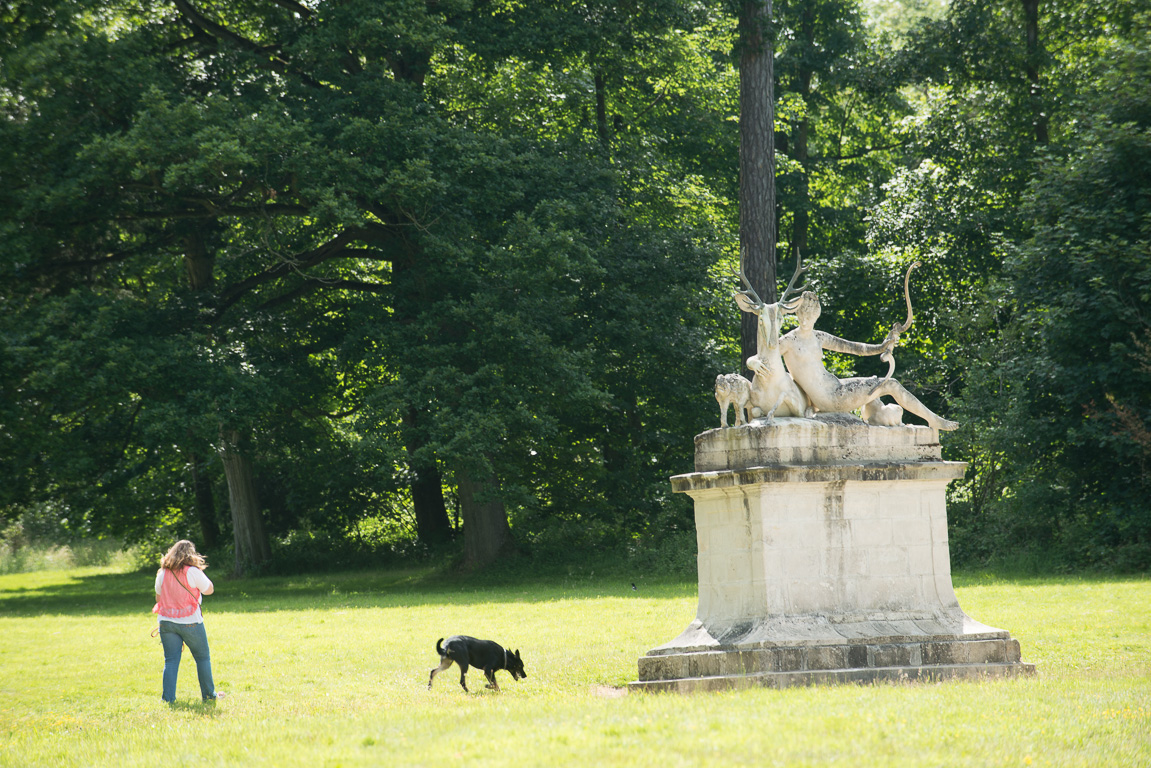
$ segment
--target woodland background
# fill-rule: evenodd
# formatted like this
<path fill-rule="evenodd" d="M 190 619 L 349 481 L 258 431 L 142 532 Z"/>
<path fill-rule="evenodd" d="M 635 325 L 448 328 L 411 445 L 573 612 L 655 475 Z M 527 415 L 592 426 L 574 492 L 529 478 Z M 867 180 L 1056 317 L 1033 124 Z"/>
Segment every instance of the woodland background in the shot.
<path fill-rule="evenodd" d="M 667 477 L 692 469 L 692 436 L 717 424 L 714 376 L 740 369 L 735 269 L 739 259 L 738 17 L 744 4 L 730 0 L 8 0 L 0 2 L 0 529 L 4 549 L 107 539 L 137 547 L 149 562 L 177 537 L 192 537 L 211 560 L 248 573 L 422 558 L 476 568 L 512 556 L 544 564 L 608 554 L 643 568 L 695 568 L 690 501 L 671 494 Z M 1148 569 L 1151 559 L 1151 5 L 1145 0 L 902 0 L 774 0 L 778 275 L 789 276 L 800 251 L 825 308 L 818 327 L 851 339 L 878 342 L 903 314 L 902 273 L 912 260 L 916 322 L 897 352 L 897 377 L 936 411 L 963 424 L 943 437 L 944 457 L 971 464 L 949 495 L 951 557 L 958 566 L 1000 562 L 1044 569 Z M 840 375 L 883 373 L 878 359 L 832 359 Z"/>

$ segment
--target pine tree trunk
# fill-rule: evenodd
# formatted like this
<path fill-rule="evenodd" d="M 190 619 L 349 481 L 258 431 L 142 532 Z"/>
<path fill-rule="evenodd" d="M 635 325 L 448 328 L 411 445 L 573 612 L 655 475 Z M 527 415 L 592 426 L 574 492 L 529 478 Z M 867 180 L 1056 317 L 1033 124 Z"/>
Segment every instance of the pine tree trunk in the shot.
<path fill-rule="evenodd" d="M 1033 123 L 1035 139 L 1038 144 L 1047 144 L 1049 140 L 1048 119 L 1044 105 L 1044 97 L 1041 79 L 1041 69 L 1045 52 L 1041 46 L 1039 24 L 1039 0 L 1022 0 L 1025 19 L 1026 37 L 1026 72 L 1030 86 L 1030 100 L 1033 113 Z"/>
<path fill-rule="evenodd" d="M 771 0 L 750 0 L 743 3 L 739 20 L 740 114 L 740 257 L 744 273 L 760 297 L 767 302 L 775 302 L 775 253 L 776 227 L 774 163 L 773 58 L 770 30 Z M 756 354 L 757 324 L 756 316 L 742 312 L 741 347 L 743 361 Z"/>
<path fill-rule="evenodd" d="M 607 125 L 606 78 L 602 72 L 597 72 L 594 76 L 596 121 L 597 135 L 600 142 L 605 146 L 610 145 L 610 136 Z"/>
<path fill-rule="evenodd" d="M 263 522 L 251 462 L 239 449 L 240 436 L 237 431 L 221 429 L 221 455 L 229 490 L 229 496 L 235 548 L 235 575 L 242 575 L 249 567 L 261 565 L 270 558 L 270 548 Z"/>
<path fill-rule="evenodd" d="M 488 475 L 481 481 L 474 479 L 471 473 L 457 468 L 456 475 L 464 532 L 464 568 L 468 569 L 485 567 L 513 549 L 513 542 L 504 505 L 498 495 L 498 484 L 493 475 Z"/>
<path fill-rule="evenodd" d="M 809 173 L 809 146 L 810 122 L 808 115 L 814 113 L 810 104 L 813 70 L 806 64 L 801 62 L 799 71 L 798 84 L 799 95 L 808 107 L 796 127 L 791 157 L 802 167 L 793 219 L 791 246 L 793 260 L 807 252 L 810 204 Z M 813 8 L 807 6 L 801 17 L 800 33 L 806 50 L 815 51 Z"/>

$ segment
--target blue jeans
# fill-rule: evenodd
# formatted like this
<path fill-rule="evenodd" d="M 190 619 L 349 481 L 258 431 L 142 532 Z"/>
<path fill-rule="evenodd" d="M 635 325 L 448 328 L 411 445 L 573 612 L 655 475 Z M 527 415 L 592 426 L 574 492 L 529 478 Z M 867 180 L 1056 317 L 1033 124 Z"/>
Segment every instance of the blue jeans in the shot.
<path fill-rule="evenodd" d="M 214 700 L 216 696 L 211 668 L 209 648 L 203 623 L 191 624 L 182 624 L 159 620 L 159 632 L 165 659 L 162 696 L 163 700 L 170 703 L 175 701 L 177 680 L 183 645 L 187 645 L 196 663 L 201 696 L 205 700 Z"/>

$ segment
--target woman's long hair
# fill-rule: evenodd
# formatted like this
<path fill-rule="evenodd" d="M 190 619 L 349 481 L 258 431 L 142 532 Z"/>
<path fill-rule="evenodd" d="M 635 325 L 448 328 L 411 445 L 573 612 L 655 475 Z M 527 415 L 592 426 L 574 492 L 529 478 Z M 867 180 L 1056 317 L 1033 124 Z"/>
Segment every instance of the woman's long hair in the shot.
<path fill-rule="evenodd" d="M 193 543 L 188 540 L 180 540 L 175 543 L 161 559 L 161 567 L 173 571 L 177 570 L 186 566 L 193 566 L 202 570 L 208 567 L 205 558 L 197 552 Z"/>

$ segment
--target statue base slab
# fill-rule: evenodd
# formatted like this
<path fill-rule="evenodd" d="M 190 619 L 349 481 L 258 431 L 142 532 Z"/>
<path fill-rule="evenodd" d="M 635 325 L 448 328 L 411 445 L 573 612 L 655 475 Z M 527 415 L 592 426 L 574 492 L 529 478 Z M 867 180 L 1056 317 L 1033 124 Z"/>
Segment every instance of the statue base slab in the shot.
<path fill-rule="evenodd" d="M 706 432 L 696 438 L 696 472 L 671 478 L 673 489 L 694 499 L 698 549 L 699 603 L 696 620 L 678 637 L 639 659 L 639 680 L 630 685 L 636 690 L 709 690 L 758 685 L 783 686 L 816 683 L 1032 674 L 1035 666 L 1020 661 L 1019 644 L 1005 631 L 978 623 L 962 612 L 952 586 L 947 539 L 946 483 L 963 476 L 966 464 L 942 461 L 937 430 L 917 426 L 875 427 L 849 415 L 836 414 L 807 419 L 787 418 Z"/>
<path fill-rule="evenodd" d="M 773 633 L 757 626 L 745 641 L 704 644 L 692 648 L 676 649 L 672 643 L 656 649 L 639 659 L 639 680 L 629 684 L 629 690 L 684 693 L 758 687 L 782 687 L 845 683 L 866 683 L 884 681 L 937 681 L 960 678 L 996 678 L 1035 674 L 1034 665 L 1022 662 L 1019 643 L 1006 632 L 986 627 L 969 633 L 889 635 L 897 627 L 879 620 L 866 626 L 831 628 L 829 633 L 867 635 L 834 643 L 819 636 L 826 634 L 818 630 L 806 638 L 803 628 L 794 624 L 784 634 L 792 635 L 773 644 L 752 637 Z M 696 621 L 685 634 L 707 633 Z"/>

